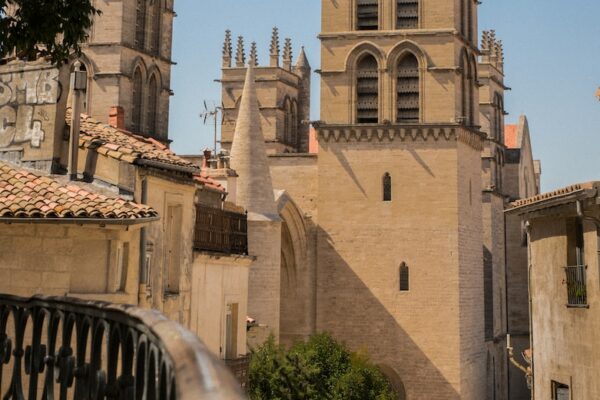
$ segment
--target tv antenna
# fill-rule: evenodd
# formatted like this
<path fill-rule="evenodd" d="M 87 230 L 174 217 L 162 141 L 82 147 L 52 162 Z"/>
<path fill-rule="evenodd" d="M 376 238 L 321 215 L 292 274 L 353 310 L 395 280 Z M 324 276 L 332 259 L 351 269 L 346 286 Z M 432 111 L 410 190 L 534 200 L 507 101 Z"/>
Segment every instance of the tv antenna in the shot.
<path fill-rule="evenodd" d="M 212 118 L 214 125 L 214 140 L 213 157 L 216 156 L 217 150 L 217 122 L 219 114 L 221 114 L 221 123 L 223 123 L 223 119 L 224 117 L 223 113 L 224 105 L 216 106 L 214 105 L 209 109 L 206 101 L 203 101 L 204 109 L 199 115 L 203 120 L 204 125 L 206 125 L 208 120 Z"/>

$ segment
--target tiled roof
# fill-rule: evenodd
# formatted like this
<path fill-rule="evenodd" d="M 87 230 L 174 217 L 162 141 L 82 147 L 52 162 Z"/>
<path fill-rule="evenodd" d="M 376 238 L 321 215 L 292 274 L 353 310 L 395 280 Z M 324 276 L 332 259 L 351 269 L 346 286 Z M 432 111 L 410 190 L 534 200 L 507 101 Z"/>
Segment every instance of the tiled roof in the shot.
<path fill-rule="evenodd" d="M 598 182 L 588 182 L 586 183 L 576 184 L 550 192 L 541 194 L 531 197 L 524 199 L 518 200 L 510 204 L 513 209 L 514 208 L 526 206 L 545 201 L 559 198 L 576 193 L 582 191 L 594 189 L 598 186 Z"/>
<path fill-rule="evenodd" d="M 82 114 L 80 132 L 79 146 L 83 148 L 95 148 L 98 153 L 120 160 L 127 162 L 140 164 L 145 160 L 161 164 L 166 167 L 173 166 L 188 169 L 192 172 L 198 169 L 193 164 L 178 156 L 162 143 L 152 138 L 143 137 L 124 130 L 119 129 L 100 122 L 86 115 Z M 67 113 L 67 123 L 69 124 L 71 120 L 71 110 L 69 109 Z"/>
<path fill-rule="evenodd" d="M 205 173 L 204 172 L 202 173 L 194 176 L 194 180 L 198 183 L 202 184 L 204 186 L 221 192 L 225 192 L 225 188 L 219 183 Z"/>
<path fill-rule="evenodd" d="M 518 125 L 506 125 L 504 134 L 505 138 L 505 144 L 507 148 L 512 149 L 517 149 L 519 148 L 518 139 Z"/>
<path fill-rule="evenodd" d="M 0 218 L 33 218 L 54 219 L 73 218 L 107 220 L 140 220 L 157 217 L 157 212 L 148 206 L 139 204 L 119 198 L 111 198 L 88 190 L 78 185 L 59 182 L 58 178 L 43 175 L 26 170 L 17 168 L 8 163 L 0 162 Z"/>

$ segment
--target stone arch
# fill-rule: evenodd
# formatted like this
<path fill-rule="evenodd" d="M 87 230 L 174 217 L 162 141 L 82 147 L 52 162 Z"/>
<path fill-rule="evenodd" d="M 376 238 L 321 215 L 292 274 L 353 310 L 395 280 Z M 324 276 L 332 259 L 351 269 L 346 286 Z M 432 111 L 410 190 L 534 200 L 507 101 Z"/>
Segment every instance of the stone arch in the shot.
<path fill-rule="evenodd" d="M 384 374 L 390 384 L 390 385 L 396 394 L 398 400 L 407 400 L 406 394 L 406 390 L 403 382 L 396 370 L 389 366 L 385 364 L 380 364 L 378 367 L 380 371 Z"/>
<path fill-rule="evenodd" d="M 78 57 L 77 54 L 73 53 L 69 56 L 68 63 L 69 71 L 73 73 L 75 61 L 79 61 L 81 64 L 81 70 L 87 72 L 87 86 L 83 98 L 82 112 L 86 114 L 91 114 L 90 100 L 92 95 L 92 82 L 94 81 L 96 72 L 97 72 L 97 67 L 93 61 L 86 54 L 82 52 Z M 69 106 L 71 106 L 72 99 L 71 97 L 72 91 L 69 89 L 67 101 Z"/>
<path fill-rule="evenodd" d="M 425 52 L 418 44 L 413 41 L 409 40 L 404 40 L 399 43 L 393 48 L 389 51 L 386 62 L 386 66 L 395 66 L 400 59 L 404 56 L 406 52 L 410 52 L 418 59 L 420 68 L 423 70 L 425 70 L 429 68 L 431 64 L 429 58 Z"/>
<path fill-rule="evenodd" d="M 146 81 L 147 77 L 148 68 L 146 63 L 142 57 L 140 56 L 136 56 L 132 61 L 130 65 L 131 65 L 129 73 L 129 77 L 133 79 L 133 75 L 137 68 L 140 68 L 142 72 L 143 76 L 143 80 Z"/>
<path fill-rule="evenodd" d="M 345 70 L 356 70 L 357 65 L 360 59 L 362 59 L 364 55 L 368 53 L 372 55 L 376 60 L 378 64 L 380 70 L 386 70 L 387 66 L 385 52 L 378 46 L 371 42 L 361 42 L 353 47 L 348 54 L 345 61 Z"/>
<path fill-rule="evenodd" d="M 282 220 L 281 257 L 280 342 L 288 346 L 298 340 L 305 339 L 310 333 L 310 308 L 309 278 L 307 246 L 307 230 L 304 220 L 303 214 L 300 209 L 285 191 L 280 191 L 276 197 L 279 214 Z"/>

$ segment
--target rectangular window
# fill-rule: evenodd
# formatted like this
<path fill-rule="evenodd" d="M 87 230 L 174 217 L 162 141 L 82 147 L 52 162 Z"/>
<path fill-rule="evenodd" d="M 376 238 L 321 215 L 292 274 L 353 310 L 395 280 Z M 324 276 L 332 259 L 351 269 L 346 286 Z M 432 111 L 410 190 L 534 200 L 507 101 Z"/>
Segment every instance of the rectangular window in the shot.
<path fill-rule="evenodd" d="M 239 307 L 237 303 L 227 304 L 226 324 L 226 328 L 225 359 L 230 360 L 238 358 L 237 342 L 239 318 L 238 311 Z"/>
<path fill-rule="evenodd" d="M 182 215 L 182 205 L 176 205 L 174 206 L 168 206 L 167 215 L 166 239 L 167 243 L 166 261 L 165 292 L 172 294 L 179 293 L 179 288 L 181 265 L 181 237 Z"/>
<path fill-rule="evenodd" d="M 397 0 L 396 28 L 400 30 L 403 29 L 418 29 L 419 0 Z"/>
<path fill-rule="evenodd" d="M 399 287 L 400 291 L 409 291 L 409 268 L 404 262 L 400 265 L 399 274 Z"/>
<path fill-rule="evenodd" d="M 552 399 L 555 400 L 571 400 L 570 397 L 570 390 L 569 386 L 558 382 L 552 381 L 552 395 L 553 395 Z"/>
<path fill-rule="evenodd" d="M 567 288 L 568 306 L 587 306 L 586 266 L 584 260 L 584 232 L 582 219 L 577 218 L 567 219 L 567 265 L 565 269 L 566 278 L 565 281 Z"/>
<path fill-rule="evenodd" d="M 378 30 L 379 14 L 378 12 L 379 4 L 378 0 L 357 0 L 357 30 Z"/>

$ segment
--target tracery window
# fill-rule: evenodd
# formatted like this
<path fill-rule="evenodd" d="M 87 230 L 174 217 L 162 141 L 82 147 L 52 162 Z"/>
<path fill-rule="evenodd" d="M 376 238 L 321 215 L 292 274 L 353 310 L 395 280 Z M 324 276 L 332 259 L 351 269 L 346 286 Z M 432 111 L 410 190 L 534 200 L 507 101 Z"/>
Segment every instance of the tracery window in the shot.
<path fill-rule="evenodd" d="M 142 102 L 142 76 L 139 66 L 134 73 L 133 80 L 132 103 L 132 130 L 135 132 L 141 132 Z"/>
<path fill-rule="evenodd" d="M 357 0 L 357 30 L 378 30 L 379 26 L 379 0 Z"/>
<path fill-rule="evenodd" d="M 379 82 L 378 65 L 374 56 L 367 54 L 359 61 L 357 68 L 357 123 L 378 123 L 379 105 L 378 99 L 379 97 Z"/>
<path fill-rule="evenodd" d="M 146 0 L 137 0 L 136 5 L 136 21 L 135 40 L 134 44 L 135 48 L 139 49 L 143 49 L 145 45 L 145 39 L 146 17 Z"/>
<path fill-rule="evenodd" d="M 419 114 L 420 108 L 419 104 L 420 100 L 419 64 L 417 59 L 411 52 L 400 59 L 398 64 L 397 75 L 397 122 L 402 123 L 417 123 L 419 120 Z"/>
<path fill-rule="evenodd" d="M 396 21 L 396 29 L 414 29 L 418 28 L 419 16 L 419 0 L 397 0 Z"/>
<path fill-rule="evenodd" d="M 383 191 L 383 201 L 386 202 L 390 202 L 392 199 L 392 181 L 391 176 L 390 174 L 386 172 L 383 177 L 383 183 L 382 181 Z"/>
<path fill-rule="evenodd" d="M 157 135 L 156 128 L 157 124 L 156 123 L 157 116 L 158 96 L 159 90 L 156 75 L 152 75 L 149 84 L 148 100 L 147 117 L 148 133 Z"/>

